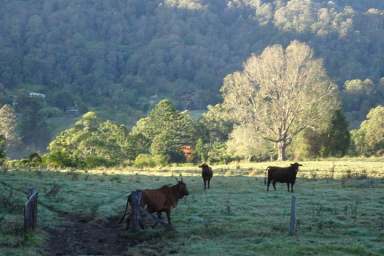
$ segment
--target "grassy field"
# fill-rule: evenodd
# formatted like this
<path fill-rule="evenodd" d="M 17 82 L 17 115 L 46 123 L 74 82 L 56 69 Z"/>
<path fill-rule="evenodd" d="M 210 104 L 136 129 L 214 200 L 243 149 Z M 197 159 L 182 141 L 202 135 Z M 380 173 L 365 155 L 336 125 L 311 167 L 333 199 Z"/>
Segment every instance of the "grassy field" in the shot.
<path fill-rule="evenodd" d="M 356 159 L 340 160 L 324 161 L 303 162 L 295 188 L 298 224 L 296 236 L 288 236 L 289 212 L 290 202 L 292 194 L 286 191 L 286 184 L 278 184 L 277 191 L 265 192 L 264 179 L 264 168 L 272 163 L 241 163 L 225 166 L 215 166 L 211 190 L 205 192 L 202 188 L 202 182 L 199 169 L 193 166 L 171 167 L 150 170 L 116 169 L 81 171 L 12 170 L 0 173 L 0 255 L 51 255 L 53 237 L 60 229 L 75 237 L 78 233 L 72 230 L 88 226 L 104 228 L 109 232 L 118 234 L 119 243 L 128 243 L 118 252 L 123 255 L 384 255 L 384 161 L 379 159 L 371 160 L 362 160 Z M 116 224 L 124 209 L 127 194 L 135 189 L 156 188 L 166 184 L 176 183 L 173 175 L 177 177 L 181 172 L 191 195 L 180 201 L 177 207 L 172 213 L 174 230 L 167 230 L 163 228 L 149 229 L 137 234 L 132 234 L 124 230 L 122 225 Z M 35 234 L 24 235 L 22 228 L 22 211 L 25 198 L 24 190 L 32 185 L 39 190 L 39 228 Z M 80 234 L 79 241 L 71 240 L 79 246 L 83 242 Z M 109 239 L 102 241 L 94 241 L 95 248 L 97 243 L 107 243 Z M 274 162 L 273 165 L 285 165 L 288 163 Z M 76 217 L 80 221 L 76 224 L 72 223 Z M 106 253 L 104 247 L 98 253 Z M 113 224 L 103 226 L 106 222 Z"/>

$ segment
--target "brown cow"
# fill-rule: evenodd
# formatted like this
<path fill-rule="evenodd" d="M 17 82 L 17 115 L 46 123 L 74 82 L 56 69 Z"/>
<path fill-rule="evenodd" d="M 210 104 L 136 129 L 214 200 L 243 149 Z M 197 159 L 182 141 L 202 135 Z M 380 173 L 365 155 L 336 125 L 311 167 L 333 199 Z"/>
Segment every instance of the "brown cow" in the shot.
<path fill-rule="evenodd" d="M 204 163 L 198 167 L 202 168 L 202 176 L 204 184 L 204 189 L 206 189 L 208 184 L 208 190 L 210 187 L 210 181 L 213 175 L 213 173 L 212 168 L 205 163 Z"/>
<path fill-rule="evenodd" d="M 170 215 L 171 209 L 176 207 L 178 200 L 185 196 L 189 195 L 186 185 L 181 179 L 177 184 L 172 186 L 166 185 L 158 189 L 147 189 L 139 191 L 141 194 L 140 206 L 146 209 L 150 214 L 157 213 L 158 217 L 161 218 L 161 213 L 165 212 L 168 220 L 168 224 L 171 224 L 171 220 Z M 128 197 L 125 212 L 123 216 L 120 221 L 120 223 L 123 221 L 127 213 L 128 205 L 132 206 L 132 202 L 131 198 L 132 194 L 131 193 Z M 128 224 L 129 219 L 126 223 Z"/>
<path fill-rule="evenodd" d="M 271 181 L 273 186 L 274 190 L 276 190 L 276 185 L 275 187 L 276 182 L 285 183 L 287 183 L 288 191 L 289 193 L 290 191 L 289 185 L 291 184 L 291 192 L 293 192 L 293 187 L 295 183 L 296 177 L 299 167 L 299 166 L 303 166 L 302 165 L 296 162 L 296 163 L 292 164 L 288 167 L 281 167 L 271 166 L 267 167 L 265 175 L 264 184 L 267 184 L 267 191 L 269 191 L 269 188 Z M 268 179 L 267 176 L 267 172 L 268 174 Z"/>

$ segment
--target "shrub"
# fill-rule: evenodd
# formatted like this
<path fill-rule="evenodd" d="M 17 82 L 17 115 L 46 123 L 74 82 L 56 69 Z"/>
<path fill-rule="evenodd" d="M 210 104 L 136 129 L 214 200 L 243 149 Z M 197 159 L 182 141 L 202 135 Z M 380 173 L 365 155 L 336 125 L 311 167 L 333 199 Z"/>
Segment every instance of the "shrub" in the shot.
<path fill-rule="evenodd" d="M 133 143 L 127 144 L 127 138 L 128 131 L 126 127 L 110 121 L 104 121 L 98 118 L 95 112 L 88 112 L 77 121 L 73 127 L 62 132 L 49 144 L 48 151 L 48 165 L 55 167 L 63 167 L 92 168 L 100 166 L 111 166 L 120 163 L 124 160 L 129 158 L 127 154 L 130 152 L 130 148 L 135 148 L 137 143 Z"/>
<path fill-rule="evenodd" d="M 29 163 L 30 167 L 41 167 L 43 163 L 42 157 L 37 153 L 36 152 L 31 154 L 30 154 L 28 158 Z"/>
<path fill-rule="evenodd" d="M 156 160 L 151 156 L 153 155 L 145 154 L 141 154 L 137 156 L 134 162 L 134 166 L 139 168 L 150 167 L 155 167 L 156 165 Z"/>
<path fill-rule="evenodd" d="M 152 158 L 157 166 L 166 166 L 169 162 L 167 156 L 161 155 L 156 155 L 152 157 Z"/>
<path fill-rule="evenodd" d="M 17 169 L 24 168 L 28 168 L 30 167 L 30 163 L 28 159 L 21 159 L 19 160 L 9 160 L 5 162 L 5 164 L 6 168 Z"/>
<path fill-rule="evenodd" d="M 87 168 L 93 168 L 102 166 L 107 167 L 108 167 L 112 166 L 116 164 L 114 161 L 108 160 L 102 157 L 94 156 L 90 156 L 86 158 L 85 157 L 84 163 Z"/>
<path fill-rule="evenodd" d="M 231 160 L 231 156 L 227 153 L 227 149 L 226 144 L 218 142 L 215 142 L 211 147 L 208 153 L 208 158 L 209 162 L 214 163 L 223 163 L 227 164 Z"/>
<path fill-rule="evenodd" d="M 74 159 L 68 154 L 62 151 L 55 151 L 57 152 L 52 152 L 47 155 L 45 159 L 47 167 L 57 168 L 64 167 L 81 167 L 85 165 L 82 161 Z"/>
<path fill-rule="evenodd" d="M 44 163 L 42 157 L 37 153 L 33 153 L 26 159 L 10 160 L 6 161 L 5 166 L 8 168 L 13 168 L 17 169 L 22 168 L 32 168 L 43 167 L 44 165 Z"/>

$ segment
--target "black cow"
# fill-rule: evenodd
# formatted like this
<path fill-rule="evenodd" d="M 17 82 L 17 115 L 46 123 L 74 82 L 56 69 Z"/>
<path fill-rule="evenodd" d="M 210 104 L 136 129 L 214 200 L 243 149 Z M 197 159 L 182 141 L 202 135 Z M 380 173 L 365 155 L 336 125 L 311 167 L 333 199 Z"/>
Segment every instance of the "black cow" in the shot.
<path fill-rule="evenodd" d="M 198 167 L 202 168 L 202 176 L 204 184 L 204 188 L 205 190 L 208 186 L 208 190 L 210 187 L 210 181 L 213 175 L 213 172 L 211 167 L 204 163 Z"/>
<path fill-rule="evenodd" d="M 291 192 L 293 192 L 293 186 L 295 183 L 297 173 L 299 169 L 299 166 L 303 166 L 297 162 L 292 164 L 288 167 L 281 167 L 271 166 L 267 167 L 265 174 L 265 178 L 264 183 L 267 184 L 267 191 L 269 191 L 269 188 L 271 181 L 274 188 L 275 191 L 276 189 L 276 185 L 275 187 L 276 182 L 285 183 L 287 183 L 288 191 L 289 192 L 290 191 L 289 186 L 290 183 L 291 185 Z M 267 171 L 268 173 L 268 181 L 267 178 Z"/>

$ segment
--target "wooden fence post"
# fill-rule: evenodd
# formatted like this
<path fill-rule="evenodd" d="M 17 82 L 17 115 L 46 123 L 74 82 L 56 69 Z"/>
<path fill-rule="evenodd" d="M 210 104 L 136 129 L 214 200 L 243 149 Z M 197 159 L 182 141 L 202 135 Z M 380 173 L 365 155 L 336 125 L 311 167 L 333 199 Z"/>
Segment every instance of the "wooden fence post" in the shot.
<path fill-rule="evenodd" d="M 290 220 L 289 231 L 289 235 L 294 235 L 296 231 L 296 197 L 294 196 L 292 196 L 291 203 L 291 211 Z"/>
<path fill-rule="evenodd" d="M 35 229 L 37 225 L 37 206 L 38 194 L 36 190 L 37 189 L 31 188 L 33 189 L 29 189 L 27 199 L 28 199 L 25 204 L 24 209 L 24 232 L 27 232 Z"/>
<path fill-rule="evenodd" d="M 139 229 L 140 225 L 140 204 L 142 193 L 141 191 L 135 191 L 131 193 L 131 212 L 129 218 L 129 228 L 135 231 L 136 231 Z"/>

